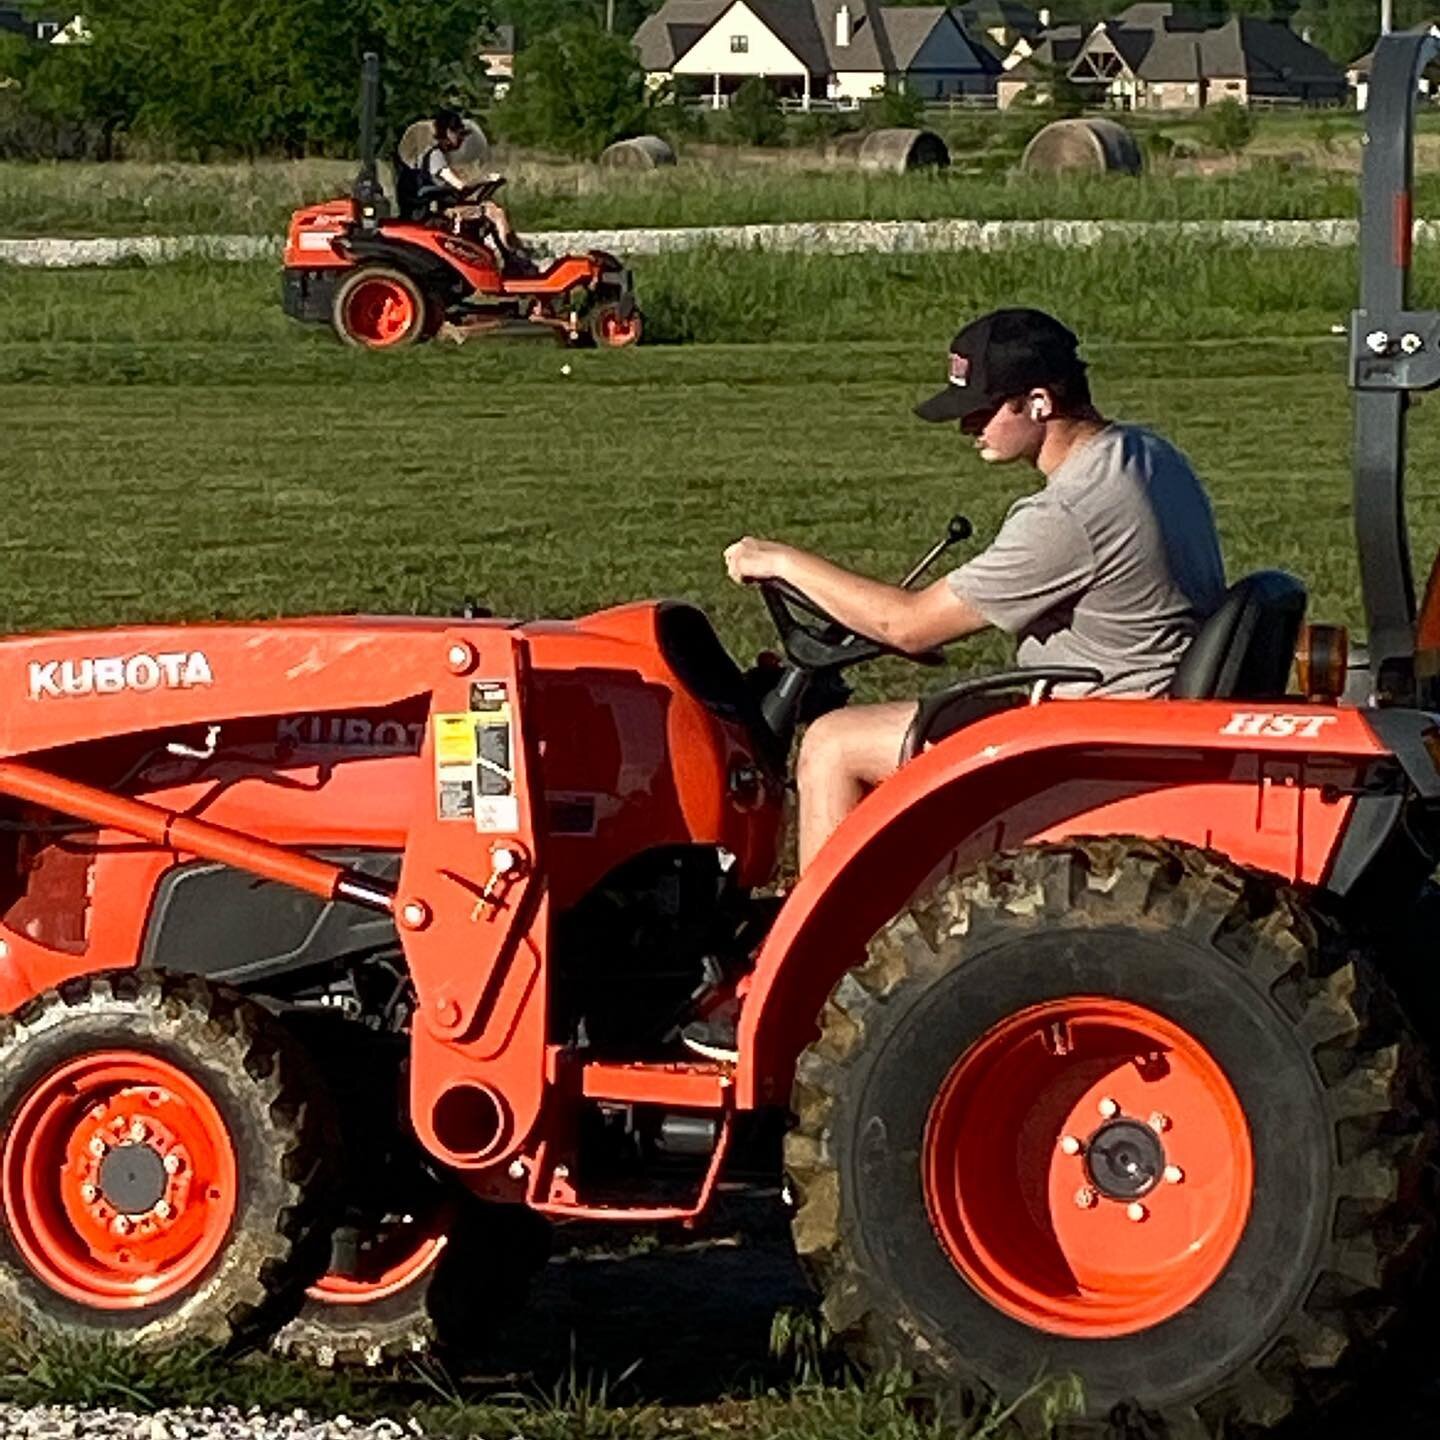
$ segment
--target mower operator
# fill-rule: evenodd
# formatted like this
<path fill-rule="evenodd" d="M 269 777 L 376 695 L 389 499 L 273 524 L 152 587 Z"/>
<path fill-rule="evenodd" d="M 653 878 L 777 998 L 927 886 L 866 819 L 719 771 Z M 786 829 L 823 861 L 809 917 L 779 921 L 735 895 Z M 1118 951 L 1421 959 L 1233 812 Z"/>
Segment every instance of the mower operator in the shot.
<path fill-rule="evenodd" d="M 1209 500 L 1186 458 L 1169 442 L 1141 427 L 1109 421 L 1095 410 L 1076 337 L 1056 319 L 1035 309 L 1002 309 L 964 327 L 951 343 L 947 386 L 915 409 L 925 421 L 956 421 L 987 463 L 1026 462 L 1044 476 L 1044 487 L 1014 502 L 990 547 L 922 590 L 911 591 L 849 572 L 810 552 L 747 536 L 724 551 L 729 576 L 737 582 L 783 579 L 843 625 L 900 651 L 918 654 L 993 626 L 1017 637 L 1020 665 L 1086 665 L 1105 677 L 1099 685 L 1057 687 L 1057 695 L 1155 696 L 1163 692 L 1200 624 L 1219 606 L 1225 587 L 1222 557 Z M 865 792 L 893 773 L 918 703 L 906 700 L 831 711 L 808 726 L 798 758 L 799 856 L 802 871 Z"/>
<path fill-rule="evenodd" d="M 444 186 L 462 194 L 472 187 L 452 167 L 451 158 L 465 142 L 470 132 L 467 122 L 457 110 L 442 107 L 432 115 L 433 143 L 421 158 L 420 167 L 427 183 L 433 186 Z M 530 260 L 528 249 L 514 228 L 504 207 L 494 200 L 486 200 L 478 204 L 453 206 L 451 212 L 465 218 L 484 219 L 492 226 L 503 259 L 512 257 L 523 262 Z"/>

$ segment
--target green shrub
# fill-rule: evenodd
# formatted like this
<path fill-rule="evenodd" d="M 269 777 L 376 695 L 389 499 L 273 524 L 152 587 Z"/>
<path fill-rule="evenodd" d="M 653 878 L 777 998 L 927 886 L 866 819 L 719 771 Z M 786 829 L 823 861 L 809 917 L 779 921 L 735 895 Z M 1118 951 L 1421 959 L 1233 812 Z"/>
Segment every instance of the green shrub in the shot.
<path fill-rule="evenodd" d="M 564 23 L 531 42 L 516 58 L 514 79 L 504 101 L 492 111 L 497 129 L 510 141 L 591 159 L 616 139 L 646 130 L 649 114 L 644 75 L 628 38 L 603 32 L 591 19 Z"/>
<path fill-rule="evenodd" d="M 861 104 L 866 124 L 878 128 L 918 128 L 924 123 L 924 105 L 920 97 L 914 93 L 888 86 Z"/>
<path fill-rule="evenodd" d="M 784 139 L 785 131 L 784 119 L 775 95 L 765 80 L 759 77 L 752 77 L 744 80 L 731 98 L 728 114 L 728 126 L 734 138 L 745 144 L 760 146 L 777 145 Z"/>
<path fill-rule="evenodd" d="M 1201 135 L 1207 146 L 1230 154 L 1239 154 L 1255 136 L 1258 123 L 1254 115 L 1235 99 L 1225 99 L 1203 110 L 1200 127 Z"/>

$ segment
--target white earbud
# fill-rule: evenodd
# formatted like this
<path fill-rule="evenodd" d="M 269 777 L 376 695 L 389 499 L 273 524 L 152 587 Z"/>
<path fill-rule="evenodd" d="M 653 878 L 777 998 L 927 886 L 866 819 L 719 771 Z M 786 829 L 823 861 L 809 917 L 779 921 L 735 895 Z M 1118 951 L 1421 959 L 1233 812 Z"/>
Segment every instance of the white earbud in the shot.
<path fill-rule="evenodd" d="M 1043 401 L 1037 400 L 1032 402 L 1030 412 L 1032 420 L 1040 421 L 1045 418 Z"/>

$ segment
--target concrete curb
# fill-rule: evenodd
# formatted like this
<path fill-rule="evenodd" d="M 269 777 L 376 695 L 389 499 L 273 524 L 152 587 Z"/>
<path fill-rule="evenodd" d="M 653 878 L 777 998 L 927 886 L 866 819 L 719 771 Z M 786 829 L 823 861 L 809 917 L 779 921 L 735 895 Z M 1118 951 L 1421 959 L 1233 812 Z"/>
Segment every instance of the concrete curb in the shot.
<path fill-rule="evenodd" d="M 599 248 L 625 256 L 652 256 L 709 247 L 810 254 L 906 254 L 986 251 L 1021 245 L 1090 248 L 1110 242 L 1132 243 L 1153 239 L 1186 239 L 1248 248 L 1353 247 L 1358 235 L 1354 220 L 1242 220 L 1162 222 L 1106 220 L 977 221 L 949 219 L 929 221 L 848 221 L 641 229 L 555 231 L 533 234 L 530 241 L 542 255 Z M 231 261 L 277 258 L 281 243 L 273 237 L 230 235 L 141 237 L 0 239 L 0 263 L 56 270 L 127 262 L 162 263 L 195 256 Z M 1417 244 L 1440 240 L 1440 222 L 1418 221 L 1414 227 Z"/>

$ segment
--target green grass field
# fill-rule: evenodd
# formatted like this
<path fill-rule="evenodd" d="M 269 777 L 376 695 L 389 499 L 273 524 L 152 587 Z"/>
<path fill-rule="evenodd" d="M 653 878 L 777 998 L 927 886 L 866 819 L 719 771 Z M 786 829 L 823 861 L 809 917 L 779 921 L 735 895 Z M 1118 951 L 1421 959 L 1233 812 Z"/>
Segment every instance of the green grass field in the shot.
<path fill-rule="evenodd" d="M 1348 411 L 1342 342 L 1327 332 L 1350 307 L 1353 255 L 1144 246 L 1112 251 L 848 261 L 752 256 L 678 257 L 640 269 L 641 296 L 667 344 L 622 353 L 567 353 L 545 341 L 360 356 L 280 315 L 273 267 L 194 265 L 66 273 L 0 272 L 0 472 L 8 502 L 0 578 L 0 623 L 7 629 L 353 610 L 446 613 L 470 595 L 508 615 L 570 615 L 639 596 L 680 595 L 704 605 L 739 656 L 773 641 L 757 597 L 726 582 L 719 552 L 742 532 L 783 537 L 878 575 L 897 576 L 960 508 L 986 537 L 1031 474 L 984 467 L 952 428 L 922 425 L 908 409 L 940 381 L 945 343 L 961 318 L 998 301 L 1049 303 L 1086 337 L 1098 398 L 1109 413 L 1155 425 L 1187 449 L 1211 488 L 1232 576 L 1263 565 L 1291 568 L 1311 585 L 1314 617 L 1359 623 L 1349 501 Z M 435 1372 L 409 1372 L 399 1387 L 188 1359 L 166 1368 L 0 1349 L 0 1397 L 110 1404 L 235 1400 L 333 1413 L 412 1413 L 437 1430 L 531 1440 L 647 1440 L 664 1435 L 823 1440 L 928 1440 L 955 1433 L 913 1407 L 903 1384 L 822 1384 L 811 1367 L 715 1360 L 701 1399 L 653 1379 L 668 1343 L 663 1301 L 633 1344 L 604 1318 L 604 1281 L 592 1299 L 550 1324 L 586 1326 L 568 1362 L 521 1369 L 506 1382 L 520 1403 Z M 1440 431 L 1423 408 L 1413 428 L 1410 498 L 1422 574 L 1440 540 Z M 863 675 L 862 695 L 912 693 L 941 679 L 892 660 Z M 996 639 L 956 648 L 957 669 L 994 665 L 1006 648 Z M 545 1355 L 565 1354 L 564 1334 L 548 1336 Z"/>

